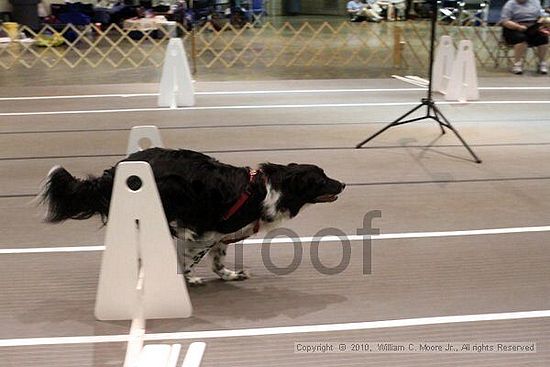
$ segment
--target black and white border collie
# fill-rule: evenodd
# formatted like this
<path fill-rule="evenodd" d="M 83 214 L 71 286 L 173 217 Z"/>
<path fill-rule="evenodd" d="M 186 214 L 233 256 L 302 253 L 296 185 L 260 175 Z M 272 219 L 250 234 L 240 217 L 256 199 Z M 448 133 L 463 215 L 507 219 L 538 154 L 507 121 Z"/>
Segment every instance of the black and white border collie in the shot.
<path fill-rule="evenodd" d="M 193 267 L 208 253 L 212 260 L 212 269 L 222 280 L 241 280 L 249 277 L 248 272 L 228 270 L 223 264 L 227 244 L 240 241 L 262 230 L 267 230 L 279 224 L 282 220 L 296 216 L 304 205 L 335 201 L 346 185 L 326 176 L 322 169 L 314 165 L 292 163 L 287 165 L 264 163 L 256 169 L 237 167 L 222 163 L 209 156 L 195 151 L 152 148 L 132 154 L 122 161 L 146 161 L 152 168 L 165 213 L 173 235 L 185 240 L 185 246 L 179 260 L 188 283 L 199 284 L 203 281 L 192 274 Z M 50 171 L 39 198 L 47 208 L 46 221 L 54 223 L 70 219 L 83 220 L 98 214 L 105 224 L 108 216 L 115 171 L 115 167 L 105 170 L 101 177 L 76 178 L 63 168 L 58 165 Z"/>

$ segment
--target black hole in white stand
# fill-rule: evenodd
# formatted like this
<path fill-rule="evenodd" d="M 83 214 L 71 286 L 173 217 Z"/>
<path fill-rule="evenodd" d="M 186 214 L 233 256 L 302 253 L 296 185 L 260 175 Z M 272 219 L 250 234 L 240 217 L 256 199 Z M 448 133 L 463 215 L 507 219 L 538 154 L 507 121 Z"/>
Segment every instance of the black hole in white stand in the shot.
<path fill-rule="evenodd" d="M 131 176 L 127 179 L 126 183 L 130 190 L 134 191 L 138 191 L 142 186 L 142 180 L 137 176 Z"/>
<path fill-rule="evenodd" d="M 145 150 L 151 148 L 152 145 L 152 141 L 148 138 L 144 137 L 144 138 L 139 139 L 138 144 L 141 150 Z"/>

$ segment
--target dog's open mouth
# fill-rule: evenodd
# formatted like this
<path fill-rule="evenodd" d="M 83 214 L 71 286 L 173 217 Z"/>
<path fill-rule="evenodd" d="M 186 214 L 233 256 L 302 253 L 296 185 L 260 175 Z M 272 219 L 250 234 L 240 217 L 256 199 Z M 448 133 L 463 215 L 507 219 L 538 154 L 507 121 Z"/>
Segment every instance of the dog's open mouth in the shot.
<path fill-rule="evenodd" d="M 333 202 L 337 200 L 338 199 L 338 195 L 336 194 L 325 194 L 327 195 L 322 195 L 316 198 L 315 201 L 319 203 L 329 202 Z"/>

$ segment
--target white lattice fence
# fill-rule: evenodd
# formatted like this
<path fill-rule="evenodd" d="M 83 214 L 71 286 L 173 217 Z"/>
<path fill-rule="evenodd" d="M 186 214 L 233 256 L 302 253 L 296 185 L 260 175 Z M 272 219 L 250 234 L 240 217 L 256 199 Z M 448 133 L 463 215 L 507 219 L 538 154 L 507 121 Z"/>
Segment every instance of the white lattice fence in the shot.
<path fill-rule="evenodd" d="M 95 68 L 106 63 L 113 67 L 138 67 L 146 65 L 161 66 L 163 60 L 164 52 L 167 42 L 174 31 L 163 27 L 153 30 L 141 32 L 121 29 L 117 24 L 113 24 L 103 30 L 93 25 L 81 27 L 72 25 L 56 26 L 46 25 L 38 33 L 24 26 L 19 30 L 28 36 L 0 46 L 0 67 L 7 69 L 19 65 L 29 68 L 39 65 L 44 65 L 51 68 L 62 64 L 74 69 L 83 63 Z M 188 42 L 190 34 L 180 27 L 177 31 L 182 36 L 183 42 Z"/>
<path fill-rule="evenodd" d="M 228 23 L 218 30 L 208 23 L 190 32 L 179 25 L 174 29 L 162 28 L 141 32 L 122 29 L 114 24 L 103 30 L 93 25 L 82 27 L 70 25 L 59 27 L 46 26 L 37 33 L 27 28 L 22 28 L 28 38 L 0 44 L 0 68 L 9 69 L 18 66 L 29 68 L 40 66 L 51 68 L 62 65 L 74 68 L 84 65 L 94 68 L 104 66 L 116 68 L 123 67 L 161 66 L 168 38 L 175 35 L 181 37 L 195 70 L 243 68 L 263 68 L 318 67 L 345 68 L 351 65 L 398 72 L 402 68 L 425 71 L 427 65 L 429 42 L 429 22 L 415 21 L 374 24 L 342 22 L 304 23 L 294 24 L 289 22 L 278 25 L 267 22 L 258 27 L 248 26 L 237 28 Z M 471 39 L 474 44 L 476 59 L 480 67 L 493 67 L 497 54 L 500 31 L 499 27 L 473 27 L 439 26 L 438 35 L 450 34 L 457 43 L 460 39 Z"/>

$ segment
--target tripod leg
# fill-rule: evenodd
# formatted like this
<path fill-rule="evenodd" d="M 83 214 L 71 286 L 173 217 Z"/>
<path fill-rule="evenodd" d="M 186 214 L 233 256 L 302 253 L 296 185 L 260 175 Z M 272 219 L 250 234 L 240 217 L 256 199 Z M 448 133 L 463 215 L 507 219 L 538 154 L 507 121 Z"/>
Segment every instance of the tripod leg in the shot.
<path fill-rule="evenodd" d="M 454 132 L 454 133 L 464 146 L 474 158 L 476 163 L 482 163 L 482 162 L 479 158 L 473 151 L 463 138 L 461 136 L 458 132 L 446 118 L 437 108 L 435 105 L 433 108 L 437 115 L 438 115 L 442 118 L 445 123 L 444 125 L 452 131 Z"/>
<path fill-rule="evenodd" d="M 442 135 L 446 133 L 444 129 L 442 124 L 440 124 L 442 123 L 438 121 L 440 129 L 441 129 Z"/>
<path fill-rule="evenodd" d="M 429 105 L 428 108 L 428 115 L 437 122 L 441 130 L 441 133 L 442 135 L 446 133 L 445 129 L 444 131 L 444 126 L 440 119 L 439 114 L 439 112 L 435 105 Z M 430 114 L 430 110 L 433 110 L 433 116 L 431 115 Z"/>
<path fill-rule="evenodd" d="M 376 137 L 381 134 L 388 129 L 394 126 L 399 124 L 399 122 L 425 105 L 424 103 L 421 103 L 414 108 L 398 118 L 377 132 L 360 143 L 356 145 L 356 149 L 360 148 L 368 142 Z"/>
<path fill-rule="evenodd" d="M 356 145 L 356 149 L 360 148 L 368 142 L 373 139 L 377 136 L 381 134 L 385 131 L 396 124 L 393 122 L 391 123 L 380 130 L 373 135 L 369 137 L 360 143 Z"/>
<path fill-rule="evenodd" d="M 444 125 L 441 122 L 438 117 L 438 116 L 437 112 L 435 115 L 437 119 L 436 120 L 438 123 L 441 130 L 442 135 L 446 133 L 444 129 Z"/>

